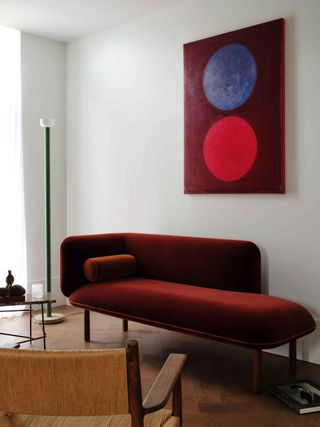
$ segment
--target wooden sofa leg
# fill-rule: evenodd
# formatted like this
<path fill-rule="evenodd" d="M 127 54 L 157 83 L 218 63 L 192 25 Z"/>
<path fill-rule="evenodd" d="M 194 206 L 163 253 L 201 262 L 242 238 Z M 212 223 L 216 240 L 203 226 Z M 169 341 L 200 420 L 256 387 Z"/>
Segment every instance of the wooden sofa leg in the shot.
<path fill-rule="evenodd" d="M 289 373 L 291 376 L 295 376 L 297 371 L 297 351 L 296 340 L 289 342 Z"/>
<path fill-rule="evenodd" d="M 123 332 L 127 332 L 128 330 L 128 320 L 124 319 L 123 320 Z"/>
<path fill-rule="evenodd" d="M 84 312 L 84 338 L 86 342 L 89 342 L 90 340 L 90 311 L 85 309 Z"/>
<path fill-rule="evenodd" d="M 262 350 L 256 349 L 254 351 L 254 357 L 253 378 L 253 389 L 254 393 L 261 393 L 262 389 Z"/>

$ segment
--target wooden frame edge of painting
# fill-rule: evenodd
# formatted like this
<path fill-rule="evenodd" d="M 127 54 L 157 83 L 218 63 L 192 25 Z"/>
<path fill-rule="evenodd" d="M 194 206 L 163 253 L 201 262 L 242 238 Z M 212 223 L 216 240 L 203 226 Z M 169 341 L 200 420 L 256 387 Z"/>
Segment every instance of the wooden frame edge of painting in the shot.
<path fill-rule="evenodd" d="M 284 35 L 285 19 L 275 20 L 193 42 L 184 45 L 184 194 L 211 193 L 285 193 L 285 122 Z"/>

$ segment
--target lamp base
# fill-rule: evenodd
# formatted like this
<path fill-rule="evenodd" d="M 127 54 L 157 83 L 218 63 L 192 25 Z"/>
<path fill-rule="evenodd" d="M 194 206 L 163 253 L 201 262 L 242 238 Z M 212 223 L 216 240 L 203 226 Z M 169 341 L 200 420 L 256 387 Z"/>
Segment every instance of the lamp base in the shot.
<path fill-rule="evenodd" d="M 44 322 L 42 322 L 42 316 L 41 314 L 35 315 L 34 318 L 38 324 L 43 324 L 41 323 L 48 324 L 52 324 L 59 323 L 64 321 L 64 315 L 59 313 L 51 313 L 51 316 L 44 315 Z"/>

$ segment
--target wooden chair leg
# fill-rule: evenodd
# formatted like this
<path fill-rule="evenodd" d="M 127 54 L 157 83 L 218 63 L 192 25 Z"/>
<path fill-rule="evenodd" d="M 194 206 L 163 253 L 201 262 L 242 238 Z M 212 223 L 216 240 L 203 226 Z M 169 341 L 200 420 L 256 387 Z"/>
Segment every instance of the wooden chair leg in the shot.
<path fill-rule="evenodd" d="M 140 368 L 139 361 L 138 342 L 134 340 L 130 340 L 127 344 L 127 367 L 128 387 L 129 409 L 131 416 L 132 427 L 143 427 L 144 424 L 143 419 L 144 415 L 142 399 Z"/>
<path fill-rule="evenodd" d="M 128 330 L 128 320 L 124 319 L 123 320 L 123 332 L 127 332 Z"/>
<path fill-rule="evenodd" d="M 86 342 L 89 342 L 90 340 L 90 311 L 85 309 L 84 312 L 84 338 Z"/>
<path fill-rule="evenodd" d="M 172 401 L 172 415 L 180 418 L 180 427 L 182 427 L 183 426 L 182 421 L 182 394 L 181 381 L 181 377 L 179 377 L 173 390 Z"/>
<path fill-rule="evenodd" d="M 297 371 L 297 351 L 296 340 L 289 342 L 289 373 L 291 376 L 295 376 Z"/>
<path fill-rule="evenodd" d="M 253 382 L 253 389 L 254 393 L 261 393 L 262 389 L 262 350 L 258 350 L 256 349 L 255 348 L 254 353 Z"/>

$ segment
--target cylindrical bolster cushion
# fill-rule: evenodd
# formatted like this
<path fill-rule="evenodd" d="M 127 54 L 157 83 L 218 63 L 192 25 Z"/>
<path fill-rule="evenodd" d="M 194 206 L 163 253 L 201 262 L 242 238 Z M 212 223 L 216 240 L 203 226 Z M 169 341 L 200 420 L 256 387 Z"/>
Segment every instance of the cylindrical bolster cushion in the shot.
<path fill-rule="evenodd" d="M 126 254 L 122 254 L 120 255 L 113 255 L 87 259 L 84 263 L 83 269 L 86 279 L 91 282 L 96 282 L 108 280 L 119 279 L 133 276 L 136 272 L 137 268 L 137 264 L 136 260 L 132 255 Z"/>

